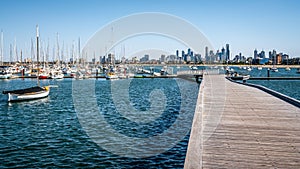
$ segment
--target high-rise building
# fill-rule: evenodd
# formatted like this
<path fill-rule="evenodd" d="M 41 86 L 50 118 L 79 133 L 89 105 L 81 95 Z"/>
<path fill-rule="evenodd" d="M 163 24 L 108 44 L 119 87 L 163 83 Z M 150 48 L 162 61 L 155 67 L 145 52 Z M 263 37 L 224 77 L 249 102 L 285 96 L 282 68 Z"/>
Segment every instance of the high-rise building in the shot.
<path fill-rule="evenodd" d="M 167 61 L 166 60 L 166 56 L 165 55 L 161 55 L 160 61 L 163 62 Z"/>
<path fill-rule="evenodd" d="M 221 49 L 221 56 L 222 60 L 221 58 L 222 62 L 224 60 L 228 61 L 226 59 L 226 53 L 224 47 Z"/>
<path fill-rule="evenodd" d="M 272 59 L 272 53 L 273 52 L 269 51 L 269 59 Z"/>
<path fill-rule="evenodd" d="M 144 57 L 143 56 L 140 60 L 140 62 L 148 62 L 149 60 L 149 55 L 147 54 L 145 54 Z"/>
<path fill-rule="evenodd" d="M 188 48 L 188 55 L 192 56 L 191 55 L 191 50 L 192 49 Z"/>
<path fill-rule="evenodd" d="M 256 60 L 258 56 L 258 52 L 256 48 L 254 51 L 254 60 Z"/>
<path fill-rule="evenodd" d="M 208 58 L 208 47 L 206 45 L 205 50 L 205 58 Z"/>
<path fill-rule="evenodd" d="M 265 59 L 265 51 L 263 49 L 259 55 L 261 58 Z"/>
<path fill-rule="evenodd" d="M 108 54 L 107 63 L 114 64 L 115 62 L 115 55 L 112 53 L 110 53 Z"/>
<path fill-rule="evenodd" d="M 230 55 L 229 44 L 226 44 L 226 61 L 229 61 L 230 59 Z"/>
<path fill-rule="evenodd" d="M 276 56 L 277 54 L 275 50 L 273 50 L 272 53 L 272 62 L 275 64 L 277 64 L 277 60 Z"/>

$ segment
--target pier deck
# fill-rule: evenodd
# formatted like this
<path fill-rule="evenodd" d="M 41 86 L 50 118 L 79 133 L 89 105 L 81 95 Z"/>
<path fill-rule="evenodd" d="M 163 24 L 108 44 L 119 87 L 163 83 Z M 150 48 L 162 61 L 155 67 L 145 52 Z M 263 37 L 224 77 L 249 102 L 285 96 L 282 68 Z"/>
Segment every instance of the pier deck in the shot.
<path fill-rule="evenodd" d="M 300 168 L 300 109 L 282 100 L 255 88 L 231 82 L 225 79 L 223 75 L 204 75 L 200 88 L 197 107 L 194 117 L 188 149 L 185 162 L 185 168 Z"/>

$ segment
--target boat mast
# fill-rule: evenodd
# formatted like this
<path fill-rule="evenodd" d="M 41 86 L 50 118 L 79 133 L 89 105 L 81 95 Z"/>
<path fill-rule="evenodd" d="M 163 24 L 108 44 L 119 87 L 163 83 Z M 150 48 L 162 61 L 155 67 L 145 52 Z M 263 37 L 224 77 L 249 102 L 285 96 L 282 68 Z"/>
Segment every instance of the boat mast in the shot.
<path fill-rule="evenodd" d="M 37 66 L 38 72 L 37 77 L 38 79 L 37 80 L 38 82 L 38 86 L 40 86 L 39 77 L 40 72 L 39 67 L 39 28 L 37 24 L 36 29 L 36 33 L 37 47 Z"/>
<path fill-rule="evenodd" d="M 79 60 L 81 57 L 81 53 L 80 40 L 80 36 L 78 39 L 78 56 Z M 84 61 L 83 60 L 83 62 L 84 62 Z"/>
<path fill-rule="evenodd" d="M 16 64 L 18 61 L 18 55 L 16 42 L 16 38 L 15 36 L 14 43 L 14 47 L 15 57 L 13 59 L 13 63 L 15 61 Z"/>
<path fill-rule="evenodd" d="M 35 54 L 34 49 L 33 45 L 34 47 L 33 43 L 33 39 L 31 37 L 31 57 L 32 69 L 34 69 L 34 56 Z"/>
<path fill-rule="evenodd" d="M 3 65 L 3 54 L 4 56 L 3 48 L 4 44 L 3 43 L 3 30 L 1 30 L 1 52 L 0 50 L 1 54 L 0 58 L 1 56 L 0 60 L 1 58 L 1 65 Z"/>
<path fill-rule="evenodd" d="M 12 44 L 10 44 L 10 61 L 9 65 L 13 64 L 12 63 Z"/>
<path fill-rule="evenodd" d="M 60 66 L 60 58 L 59 54 L 60 50 L 59 45 L 59 35 L 57 31 L 57 38 L 56 36 L 57 44 L 57 58 L 55 59 L 58 59 L 58 66 Z M 57 63 L 57 62 L 56 61 L 56 63 Z"/>

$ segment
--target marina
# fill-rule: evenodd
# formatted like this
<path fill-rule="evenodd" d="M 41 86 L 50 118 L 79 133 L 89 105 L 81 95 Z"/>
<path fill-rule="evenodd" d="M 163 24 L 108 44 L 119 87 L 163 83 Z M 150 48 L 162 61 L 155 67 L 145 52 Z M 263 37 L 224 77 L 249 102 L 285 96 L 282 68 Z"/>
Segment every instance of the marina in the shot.
<path fill-rule="evenodd" d="M 67 1 L 53 0 L 35 1 L 1 0 L 0 22 L 0 169 L 21 168 L 84 168 L 129 169 L 252 169 L 282 168 L 300 169 L 300 45 L 300 1 L 295 0 L 285 1 L 264 0 L 240 1 L 157 1 L 110 1 L 88 0 Z"/>
<path fill-rule="evenodd" d="M 297 144 L 293 144 L 295 140 L 299 139 L 297 126 L 299 109 L 284 101 L 255 88 L 237 84 L 226 79 L 222 69 L 198 66 L 198 70 L 192 70 L 187 66 L 181 66 L 178 70 L 174 65 L 173 70 L 178 74 L 171 76 L 163 76 L 139 78 L 129 78 L 114 80 L 106 80 L 104 76 L 100 78 L 91 78 L 79 80 L 65 77 L 61 80 L 51 79 L 40 80 L 41 85 L 56 85 L 47 98 L 25 102 L 7 104 L 5 95 L 1 94 L 1 122 L 4 127 L 2 131 L 7 134 L 0 136 L 7 143 L 15 139 L 13 133 L 17 134 L 23 141 L 17 140 L 12 142 L 22 149 L 16 150 L 10 145 L 1 148 L 1 154 L 6 156 L 7 160 L 3 162 L 1 166 L 52 166 L 54 160 L 56 166 L 100 166 L 104 167 L 119 166 L 136 166 L 153 167 L 162 166 L 176 168 L 200 168 L 200 164 L 203 168 L 229 168 L 238 166 L 263 168 L 267 166 L 276 167 L 284 167 L 291 163 L 297 168 L 298 164 Z M 106 152 L 91 142 L 80 125 L 73 105 L 72 94 L 72 85 L 84 82 L 95 83 L 95 90 L 98 104 L 102 105 L 101 112 L 109 113 L 109 119 L 114 120 L 118 119 L 122 116 L 115 116 L 115 109 L 111 107 L 112 103 L 109 94 L 111 84 L 115 83 L 119 86 L 130 81 L 131 91 L 135 93 L 132 98 L 138 109 L 145 110 L 149 104 L 143 98 L 148 98 L 147 93 L 155 88 L 164 87 L 163 91 L 175 91 L 172 95 L 176 96 L 176 90 L 172 90 L 170 83 L 175 79 L 182 79 L 186 87 L 190 86 L 189 94 L 195 93 L 190 96 L 189 104 L 194 117 L 190 124 L 192 134 L 188 134 L 171 149 L 159 155 L 143 159 L 136 160 L 129 158 L 119 158 Z M 2 91 L 22 86 L 29 87 L 37 82 L 37 78 L 18 78 L 0 81 Z M 269 82 L 275 86 L 271 89 L 281 91 L 282 83 L 295 84 L 295 86 L 288 88 L 293 98 L 299 98 L 299 92 L 293 92 L 297 86 L 299 80 L 252 80 L 248 79 L 246 83 Z M 37 154 L 41 157 L 48 157 L 43 160 L 33 155 L 37 162 L 29 162 L 31 158 L 27 157 L 23 158 L 22 163 L 10 163 L 26 152 Z M 134 135 L 144 133 L 129 132 L 135 127 L 119 121 L 117 126 L 127 128 L 122 132 Z M 168 110 L 173 113 L 178 105 L 170 102 Z M 74 144 L 84 146 L 88 150 L 84 151 L 79 147 L 75 146 L 78 151 L 69 146 Z M 195 74 L 202 74 L 200 85 L 196 83 Z M 62 160 L 61 156 L 66 156 L 75 163 Z M 26 134 L 14 132 L 20 127 L 25 127 L 22 131 Z M 281 135 L 285 132 L 287 141 L 283 141 Z M 156 127 L 150 132 L 160 132 Z M 41 134 L 30 136 L 33 131 Z M 56 136 L 54 130 L 62 130 Z M 17 151 L 17 156 L 8 152 Z M 171 124 L 169 120 L 160 123 Z M 38 139 L 38 141 L 29 141 L 28 139 Z M 260 73 L 257 69 L 251 73 Z M 284 125 L 288 120 L 291 125 Z M 44 132 L 49 133 L 45 136 L 41 136 Z M 121 87 L 118 93 L 121 98 Z M 283 160 L 275 162 L 275 158 Z M 87 163 L 79 160 L 86 159 Z M 252 157 L 259 156 L 259 160 Z M 39 124 L 37 128 L 32 125 Z M 144 127 L 140 127 L 135 129 L 139 130 Z M 191 88 L 198 86 L 196 90 Z M 27 140 L 23 137 L 27 134 Z M 82 154 L 76 157 L 76 153 Z M 277 147 L 275 151 L 272 147 Z M 135 88 L 140 90 L 132 90 Z"/>

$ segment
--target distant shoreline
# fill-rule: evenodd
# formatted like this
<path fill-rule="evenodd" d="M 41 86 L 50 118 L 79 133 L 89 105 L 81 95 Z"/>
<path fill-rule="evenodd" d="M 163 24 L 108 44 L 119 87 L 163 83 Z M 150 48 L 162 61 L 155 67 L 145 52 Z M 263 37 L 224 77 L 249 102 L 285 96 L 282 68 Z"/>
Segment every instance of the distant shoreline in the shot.
<path fill-rule="evenodd" d="M 114 64 L 117 65 L 125 65 L 142 66 L 199 66 L 214 67 L 218 66 L 219 67 L 223 66 L 236 67 L 257 67 L 270 68 L 274 66 L 272 65 L 258 65 L 240 64 L 172 64 L 159 64 L 141 63 L 128 63 L 124 64 Z M 288 67 L 293 68 L 300 68 L 300 65 L 275 65 L 276 68 L 284 68 Z M 13 66 L 16 64 L 6 64 L 8 63 L 1 65 L 3 66 Z M 103 64 L 95 64 L 98 65 L 103 65 Z M 88 63 L 91 65 L 94 65 L 90 63 Z M 32 64 L 28 64 L 26 65 L 30 65 Z M 109 64 L 105 64 L 104 65 L 108 65 Z M 73 64 L 68 64 L 71 65 Z M 24 63 L 23 65 L 25 65 Z"/>

